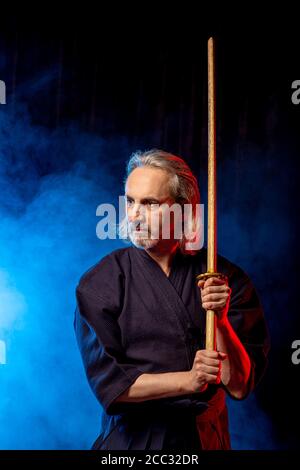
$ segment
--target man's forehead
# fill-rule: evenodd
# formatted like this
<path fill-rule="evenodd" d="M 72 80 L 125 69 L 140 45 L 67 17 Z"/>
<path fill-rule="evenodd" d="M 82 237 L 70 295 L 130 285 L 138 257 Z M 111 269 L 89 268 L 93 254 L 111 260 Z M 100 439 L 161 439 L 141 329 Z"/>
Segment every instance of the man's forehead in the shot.
<path fill-rule="evenodd" d="M 164 197 L 169 196 L 169 175 L 165 171 L 158 169 L 147 168 L 143 167 L 144 168 L 136 168 L 128 177 L 125 186 L 125 193 L 131 196 L 136 196 L 145 198 L 148 197 Z"/>

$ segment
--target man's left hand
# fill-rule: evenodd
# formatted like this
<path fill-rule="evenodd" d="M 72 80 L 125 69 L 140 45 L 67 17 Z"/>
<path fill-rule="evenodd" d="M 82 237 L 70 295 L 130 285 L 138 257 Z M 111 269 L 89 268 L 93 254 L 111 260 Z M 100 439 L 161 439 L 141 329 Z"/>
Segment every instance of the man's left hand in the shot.
<path fill-rule="evenodd" d="M 199 281 L 198 285 L 200 288 L 202 307 L 206 310 L 213 310 L 217 315 L 219 322 L 223 322 L 227 317 L 229 306 L 231 293 L 231 289 L 228 285 L 228 281 L 226 280 L 215 277 L 211 277 L 205 281 Z"/>

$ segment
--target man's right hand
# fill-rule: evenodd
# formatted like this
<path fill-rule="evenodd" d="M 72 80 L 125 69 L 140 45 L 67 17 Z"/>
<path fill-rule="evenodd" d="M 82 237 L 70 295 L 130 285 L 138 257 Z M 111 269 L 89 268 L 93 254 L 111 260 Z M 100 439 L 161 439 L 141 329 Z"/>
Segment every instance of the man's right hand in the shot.
<path fill-rule="evenodd" d="M 195 355 L 193 366 L 191 370 L 175 372 L 153 373 L 142 373 L 137 378 L 132 385 L 127 388 L 124 392 L 115 399 L 115 402 L 139 402 L 156 399 L 171 397 L 195 393 L 204 391 L 208 384 L 215 384 L 220 382 L 221 362 L 228 356 L 221 352 L 210 351 L 206 350 L 198 350 Z"/>
<path fill-rule="evenodd" d="M 227 355 L 224 353 L 216 351 L 202 350 L 198 350 L 195 355 L 193 366 L 189 373 L 190 386 L 192 393 L 202 392 L 206 390 L 208 384 L 216 384 L 220 383 L 221 379 L 221 362 L 227 358 Z"/>

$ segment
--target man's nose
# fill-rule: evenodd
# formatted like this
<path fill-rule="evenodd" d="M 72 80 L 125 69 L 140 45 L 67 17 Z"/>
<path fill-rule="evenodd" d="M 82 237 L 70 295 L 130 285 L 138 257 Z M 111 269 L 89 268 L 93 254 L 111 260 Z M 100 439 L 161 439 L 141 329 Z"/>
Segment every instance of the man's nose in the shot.
<path fill-rule="evenodd" d="M 142 212 L 140 204 L 135 203 L 135 204 L 131 206 L 128 210 L 128 215 L 129 221 L 133 222 L 133 221 L 141 216 L 141 212 Z"/>

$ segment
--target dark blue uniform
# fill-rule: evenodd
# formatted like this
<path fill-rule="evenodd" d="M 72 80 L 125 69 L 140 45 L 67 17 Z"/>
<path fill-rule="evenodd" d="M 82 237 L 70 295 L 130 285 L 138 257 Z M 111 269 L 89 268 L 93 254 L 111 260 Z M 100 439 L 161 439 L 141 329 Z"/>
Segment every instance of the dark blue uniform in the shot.
<path fill-rule="evenodd" d="M 76 290 L 77 304 L 74 324 L 78 343 L 89 383 L 103 409 L 101 432 L 92 448 L 97 449 L 122 450 L 127 449 L 158 450 L 163 449 L 176 450 L 229 449 L 230 445 L 225 397 L 226 388 L 222 384 L 209 386 L 206 392 L 134 403 L 114 403 L 115 398 L 124 392 L 142 373 L 159 373 L 191 370 L 197 349 L 205 349 L 205 312 L 202 308 L 200 295 L 195 276 L 206 271 L 206 250 L 202 249 L 195 255 L 184 255 L 178 250 L 173 259 L 169 278 L 145 250 L 133 246 L 114 251 L 83 275 Z M 268 349 L 268 335 L 261 304 L 251 280 L 239 267 L 218 255 L 218 271 L 227 274 L 232 291 L 228 317 L 249 355 L 252 364 L 249 386 L 249 393 L 262 376 L 266 366 Z"/>

